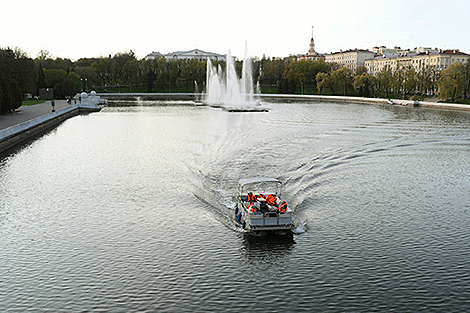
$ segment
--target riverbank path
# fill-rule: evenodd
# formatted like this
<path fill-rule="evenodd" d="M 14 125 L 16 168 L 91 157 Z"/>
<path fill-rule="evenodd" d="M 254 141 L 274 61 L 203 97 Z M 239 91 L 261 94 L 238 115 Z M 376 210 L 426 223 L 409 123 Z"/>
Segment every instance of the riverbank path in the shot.
<path fill-rule="evenodd" d="M 51 101 L 46 101 L 46 102 L 34 105 L 26 106 L 22 106 L 15 111 L 16 112 L 4 115 L 0 115 L 0 130 L 5 129 L 9 127 L 17 125 L 27 121 L 47 114 L 52 113 Z M 69 106 L 65 100 L 55 100 L 55 111 L 65 108 Z"/>

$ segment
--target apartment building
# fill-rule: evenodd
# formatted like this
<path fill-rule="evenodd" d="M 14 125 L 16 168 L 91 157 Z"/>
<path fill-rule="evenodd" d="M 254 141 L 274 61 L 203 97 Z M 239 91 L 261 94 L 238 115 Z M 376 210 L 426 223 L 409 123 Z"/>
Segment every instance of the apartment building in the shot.
<path fill-rule="evenodd" d="M 376 54 L 373 52 L 368 50 L 356 49 L 352 49 L 350 50 L 342 51 L 329 54 L 326 54 L 325 59 L 326 63 L 335 63 L 342 67 L 346 67 L 356 71 L 358 67 L 364 65 L 365 60 L 373 58 Z"/>
<path fill-rule="evenodd" d="M 461 62 L 463 64 L 470 61 L 470 55 L 459 51 L 460 50 L 431 50 L 433 51 L 406 53 L 401 53 L 397 54 L 385 55 L 365 60 L 364 64 L 368 70 L 369 74 L 375 75 L 382 71 L 387 66 L 393 71 L 400 68 L 406 68 L 410 67 L 414 68 L 416 72 L 420 72 L 427 68 L 431 67 L 438 70 L 443 70 L 452 64 Z"/>

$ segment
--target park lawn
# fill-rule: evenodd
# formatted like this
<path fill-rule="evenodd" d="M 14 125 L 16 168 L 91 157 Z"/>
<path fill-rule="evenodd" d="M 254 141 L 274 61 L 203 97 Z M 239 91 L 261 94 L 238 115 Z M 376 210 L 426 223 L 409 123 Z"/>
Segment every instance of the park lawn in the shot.
<path fill-rule="evenodd" d="M 28 99 L 27 100 L 23 100 L 22 102 L 22 106 L 27 106 L 43 103 L 47 101 L 45 100 Z"/>

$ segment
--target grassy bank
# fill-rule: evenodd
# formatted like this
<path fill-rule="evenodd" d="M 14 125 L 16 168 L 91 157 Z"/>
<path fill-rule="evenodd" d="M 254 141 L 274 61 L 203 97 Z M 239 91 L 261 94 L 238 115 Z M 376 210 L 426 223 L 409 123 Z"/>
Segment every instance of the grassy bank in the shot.
<path fill-rule="evenodd" d="M 28 100 L 23 100 L 22 102 L 22 106 L 27 106 L 43 103 L 47 101 L 48 100 L 44 100 L 38 99 L 40 100 L 32 99 L 26 99 Z"/>

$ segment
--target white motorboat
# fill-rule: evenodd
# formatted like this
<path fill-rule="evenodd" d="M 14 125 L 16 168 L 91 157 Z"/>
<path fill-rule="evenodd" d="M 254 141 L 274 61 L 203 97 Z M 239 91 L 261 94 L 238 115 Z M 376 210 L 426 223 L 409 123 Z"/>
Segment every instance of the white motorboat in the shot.
<path fill-rule="evenodd" d="M 291 234 L 294 227 L 292 220 L 293 211 L 281 197 L 283 183 L 275 178 L 263 177 L 251 177 L 249 178 L 243 178 L 239 180 L 237 200 L 237 204 L 235 208 L 235 218 L 240 224 L 243 229 L 250 233 L 271 232 L 279 234 Z"/>

